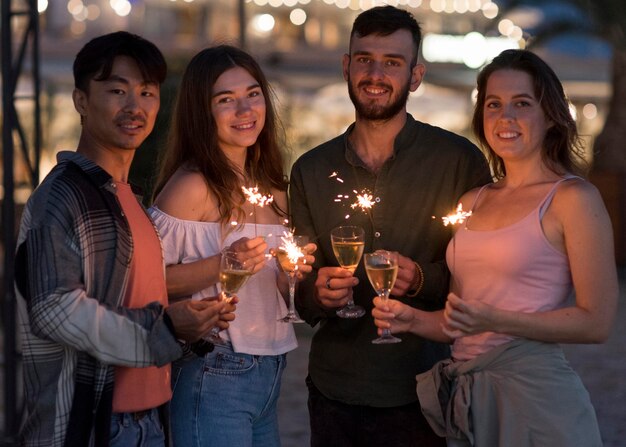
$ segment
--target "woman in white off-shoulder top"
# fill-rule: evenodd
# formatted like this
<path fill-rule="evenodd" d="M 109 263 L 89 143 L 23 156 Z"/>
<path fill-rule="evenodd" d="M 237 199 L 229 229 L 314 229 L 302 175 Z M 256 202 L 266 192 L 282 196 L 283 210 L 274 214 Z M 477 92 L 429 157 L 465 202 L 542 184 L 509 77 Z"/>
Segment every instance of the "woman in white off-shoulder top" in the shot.
<path fill-rule="evenodd" d="M 282 225 L 287 217 L 286 181 L 278 135 L 278 126 L 267 81 L 256 61 L 242 50 L 225 45 L 204 49 L 191 60 L 183 76 L 173 117 L 169 143 L 156 187 L 156 197 L 151 213 L 162 238 L 167 268 L 167 283 L 170 299 L 200 299 L 217 294 L 220 251 L 229 246 L 237 251 L 240 258 L 255 266 L 253 275 L 238 292 L 239 302 L 235 319 L 221 336 L 225 341 L 203 355 L 190 354 L 174 365 L 172 375 L 174 393 L 171 405 L 174 444 L 186 446 L 226 445 L 249 446 L 279 446 L 276 406 L 287 353 L 298 346 L 292 325 L 276 321 L 286 313 L 287 281 L 273 260 L 268 260 L 267 252 L 286 228 Z M 255 207 L 245 199 L 241 187 L 258 187 L 260 193 L 274 199 L 269 205 Z M 314 258 L 309 253 L 299 271 L 301 275 L 310 271 Z M 312 253 L 316 247 L 309 243 L 308 252 Z"/>

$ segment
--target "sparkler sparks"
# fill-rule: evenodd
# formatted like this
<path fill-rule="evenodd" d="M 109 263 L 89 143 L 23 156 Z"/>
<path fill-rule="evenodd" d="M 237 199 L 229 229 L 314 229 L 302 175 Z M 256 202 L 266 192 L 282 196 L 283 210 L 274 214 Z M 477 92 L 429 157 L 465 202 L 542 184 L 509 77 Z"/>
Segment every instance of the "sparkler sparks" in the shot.
<path fill-rule="evenodd" d="M 279 249 L 285 252 L 288 258 L 290 263 L 294 265 L 297 270 L 297 263 L 299 259 L 305 256 L 303 252 L 301 247 L 298 246 L 294 240 L 294 234 L 290 231 L 284 231 L 281 237 L 282 244 L 280 245 Z"/>
<path fill-rule="evenodd" d="M 263 207 L 273 202 L 273 195 L 264 195 L 258 192 L 258 187 L 248 188 L 242 185 L 242 190 L 245 196 L 247 201 L 253 205 Z"/>
<path fill-rule="evenodd" d="M 350 206 L 353 209 L 359 209 L 369 215 L 369 210 L 374 206 L 376 202 L 373 198 L 372 194 L 368 190 L 364 189 L 360 193 L 356 190 L 352 190 L 355 195 L 356 199 Z M 333 201 L 336 202 L 342 202 L 350 199 L 350 194 L 337 194 Z M 339 177 L 339 174 L 335 171 L 333 171 L 328 178 L 333 178 L 340 183 L 344 183 L 343 179 Z M 349 218 L 351 214 L 346 214 L 345 219 Z"/>
<path fill-rule="evenodd" d="M 342 180 L 344 179 L 339 178 L 337 172 L 333 171 L 329 177 L 330 178 L 336 178 L 337 181 L 341 183 L 345 182 Z"/>
<path fill-rule="evenodd" d="M 356 190 L 352 191 L 356 194 L 357 201 L 350 205 L 354 209 L 358 207 L 363 210 L 371 209 L 375 203 L 372 199 L 374 197 L 365 190 L 359 195 Z"/>
<path fill-rule="evenodd" d="M 443 217 L 442 218 L 444 225 L 445 226 L 459 224 L 464 222 L 466 218 L 468 218 L 473 213 L 470 211 L 463 211 L 462 205 L 460 202 L 457 207 L 456 212 Z"/>
<path fill-rule="evenodd" d="M 464 222 L 472 213 L 472 211 L 463 211 L 462 203 L 459 203 L 456 209 L 456 212 L 443 217 L 442 218 L 444 226 L 460 224 Z M 452 283 L 451 290 L 455 292 L 457 291 L 456 276 L 455 262 L 456 252 L 456 237 L 453 237 L 451 241 L 452 247 L 452 257 L 450 265 L 450 271 L 452 274 Z"/>
<path fill-rule="evenodd" d="M 256 221 L 256 206 L 263 207 L 273 202 L 273 195 L 264 195 L 258 192 L 258 188 L 257 186 L 250 188 L 243 186 L 241 188 L 247 201 L 253 205 L 254 224 L 255 234 L 255 238 L 257 234 Z"/>

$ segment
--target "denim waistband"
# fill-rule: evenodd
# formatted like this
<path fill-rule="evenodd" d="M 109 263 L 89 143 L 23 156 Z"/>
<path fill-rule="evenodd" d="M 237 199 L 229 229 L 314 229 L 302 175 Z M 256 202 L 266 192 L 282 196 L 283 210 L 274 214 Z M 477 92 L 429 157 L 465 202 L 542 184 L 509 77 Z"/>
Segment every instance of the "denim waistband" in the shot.
<path fill-rule="evenodd" d="M 117 419 L 121 421 L 137 421 L 141 420 L 146 417 L 150 417 L 156 420 L 160 419 L 158 408 L 153 408 L 149 409 L 132 412 L 122 412 L 112 413 L 111 417 L 113 420 Z"/>
<path fill-rule="evenodd" d="M 278 362 L 286 357 L 286 353 L 280 354 L 267 354 L 269 355 L 261 354 L 253 354 L 242 352 L 235 352 L 231 342 L 225 340 L 222 342 L 214 344 L 215 351 L 224 351 L 231 352 L 235 355 L 244 357 L 248 357 L 258 359 L 276 359 Z"/>

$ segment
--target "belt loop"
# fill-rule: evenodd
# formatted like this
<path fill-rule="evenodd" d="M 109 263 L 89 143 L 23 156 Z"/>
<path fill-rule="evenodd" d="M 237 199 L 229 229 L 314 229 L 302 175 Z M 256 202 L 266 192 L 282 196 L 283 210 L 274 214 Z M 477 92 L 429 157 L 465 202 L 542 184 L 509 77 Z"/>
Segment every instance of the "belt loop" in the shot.
<path fill-rule="evenodd" d="M 146 409 L 148 410 L 144 410 L 130 413 L 130 414 L 135 422 L 139 421 L 150 414 L 152 410 L 153 409 Z"/>

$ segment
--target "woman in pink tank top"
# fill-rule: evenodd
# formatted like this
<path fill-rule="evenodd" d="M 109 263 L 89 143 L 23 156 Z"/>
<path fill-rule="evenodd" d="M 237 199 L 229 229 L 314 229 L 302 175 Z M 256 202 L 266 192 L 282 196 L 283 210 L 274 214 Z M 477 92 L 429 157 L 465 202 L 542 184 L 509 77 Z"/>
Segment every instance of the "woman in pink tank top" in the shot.
<path fill-rule="evenodd" d="M 409 332 L 428 338 L 452 343 L 452 358 L 417 376 L 417 390 L 422 409 L 434 430 L 452 446 L 602 446 L 602 441 L 588 393 L 564 357 L 558 343 L 602 343 L 608 338 L 617 304 L 618 291 L 611 223 L 597 188 L 581 178 L 585 166 L 582 146 L 561 84 L 553 70 L 537 56 L 526 50 L 505 50 L 479 73 L 478 94 L 472 127 L 490 162 L 496 182 L 465 194 L 459 202 L 470 206 L 471 215 L 461 224 L 448 248 L 447 259 L 453 279 L 445 310 L 427 313 L 391 299 L 385 306 L 376 298 L 373 313 L 378 329 L 390 328 L 394 333 Z"/>

